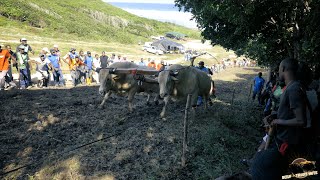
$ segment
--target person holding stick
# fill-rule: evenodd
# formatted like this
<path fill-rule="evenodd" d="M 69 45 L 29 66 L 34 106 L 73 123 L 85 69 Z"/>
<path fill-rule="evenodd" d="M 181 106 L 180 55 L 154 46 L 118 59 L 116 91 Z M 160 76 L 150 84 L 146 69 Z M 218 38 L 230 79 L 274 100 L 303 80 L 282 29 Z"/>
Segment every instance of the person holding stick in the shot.
<path fill-rule="evenodd" d="M 305 91 L 300 83 L 297 79 L 298 64 L 293 58 L 287 58 L 282 61 L 279 67 L 279 80 L 285 82 L 287 87 L 283 93 L 280 101 L 279 108 L 276 115 L 266 117 L 264 120 L 266 124 L 270 126 L 269 135 L 270 136 L 265 145 L 265 149 L 256 154 L 251 167 L 250 170 L 253 179 L 281 179 L 288 168 L 289 164 L 296 158 L 305 156 L 308 145 L 308 138 L 304 132 L 307 120 L 306 112 L 307 106 L 305 99 Z"/>

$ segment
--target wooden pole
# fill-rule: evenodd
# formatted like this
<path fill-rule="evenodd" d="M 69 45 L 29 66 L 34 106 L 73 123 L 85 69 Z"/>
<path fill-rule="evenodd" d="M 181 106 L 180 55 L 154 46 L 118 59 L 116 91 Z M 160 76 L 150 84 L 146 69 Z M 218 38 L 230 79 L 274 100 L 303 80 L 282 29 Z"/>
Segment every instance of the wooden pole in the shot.
<path fill-rule="evenodd" d="M 231 104 L 232 106 L 234 102 L 235 89 L 234 87 L 233 92 Z"/>
<path fill-rule="evenodd" d="M 190 105 L 192 94 L 188 94 L 187 99 L 186 107 L 185 111 L 184 124 L 184 128 L 183 145 L 183 149 L 181 161 L 182 161 L 182 166 L 185 167 L 186 165 L 186 154 L 187 144 L 188 128 L 188 112 L 190 108 Z"/>
<path fill-rule="evenodd" d="M 248 97 L 248 102 L 249 102 L 252 90 L 253 83 L 252 85 L 251 83 L 250 88 L 250 89 Z"/>

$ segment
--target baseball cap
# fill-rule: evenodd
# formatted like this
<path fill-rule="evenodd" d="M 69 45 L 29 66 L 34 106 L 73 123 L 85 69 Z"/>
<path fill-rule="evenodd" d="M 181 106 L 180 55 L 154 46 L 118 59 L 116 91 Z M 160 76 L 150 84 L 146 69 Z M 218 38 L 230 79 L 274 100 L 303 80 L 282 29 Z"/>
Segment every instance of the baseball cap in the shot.
<path fill-rule="evenodd" d="M 46 47 L 45 46 L 42 50 L 46 52 L 49 52 L 49 49 Z"/>
<path fill-rule="evenodd" d="M 25 38 L 21 38 L 21 41 L 27 41 L 27 39 Z"/>
<path fill-rule="evenodd" d="M 57 48 L 58 48 L 58 44 L 57 46 L 56 44 L 52 47 Z"/>

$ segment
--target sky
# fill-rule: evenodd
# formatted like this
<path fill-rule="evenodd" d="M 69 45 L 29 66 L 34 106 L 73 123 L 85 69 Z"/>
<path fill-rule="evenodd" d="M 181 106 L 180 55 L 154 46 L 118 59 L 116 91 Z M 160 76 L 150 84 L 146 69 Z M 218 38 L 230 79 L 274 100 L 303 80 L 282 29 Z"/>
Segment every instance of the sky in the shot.
<path fill-rule="evenodd" d="M 146 10 L 138 9 L 127 8 L 123 9 L 131 13 L 139 16 L 157 20 L 165 22 L 169 22 L 181 25 L 189 28 L 193 28 L 195 29 L 197 28 L 196 23 L 194 20 L 189 20 L 192 18 L 192 14 L 188 12 L 170 11 L 162 12 L 164 11 L 154 10 Z M 115 2 L 144 3 L 153 3 L 170 4 L 174 4 L 174 0 L 103 0 L 106 2 Z"/>
<path fill-rule="evenodd" d="M 123 2 L 138 3 L 154 3 L 169 4 L 174 4 L 174 0 L 104 0 L 107 2 Z"/>

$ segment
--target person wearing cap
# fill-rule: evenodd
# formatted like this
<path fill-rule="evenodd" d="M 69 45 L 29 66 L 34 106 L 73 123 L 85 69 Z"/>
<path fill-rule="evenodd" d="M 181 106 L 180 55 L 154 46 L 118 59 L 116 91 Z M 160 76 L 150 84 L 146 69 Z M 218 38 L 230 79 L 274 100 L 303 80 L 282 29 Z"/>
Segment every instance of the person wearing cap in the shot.
<path fill-rule="evenodd" d="M 28 72 L 27 68 L 28 60 L 28 56 L 26 52 L 25 51 L 25 47 L 24 45 L 20 45 L 19 47 L 18 45 L 18 50 L 20 50 L 16 53 L 17 61 L 18 65 L 19 73 L 20 89 L 27 89 L 30 84 L 28 78 Z"/>
<path fill-rule="evenodd" d="M 89 86 L 90 85 L 92 81 L 92 77 L 93 61 L 93 56 L 92 58 L 91 53 L 92 52 L 88 51 L 84 61 L 84 63 L 86 66 L 86 82 Z"/>
<path fill-rule="evenodd" d="M 53 68 L 53 71 L 52 71 L 55 84 L 55 86 L 64 86 L 64 80 L 63 75 L 60 64 L 61 63 L 60 61 L 60 57 L 56 55 L 56 51 L 54 49 L 50 49 L 50 51 L 51 55 L 48 56 L 48 60 L 49 58 L 51 64 Z"/>
<path fill-rule="evenodd" d="M 209 69 L 204 66 L 205 65 L 203 61 L 201 61 L 197 64 L 200 66 L 196 67 L 196 68 L 204 72 L 209 75 L 212 75 L 212 73 Z M 198 95 L 197 106 L 199 106 L 203 103 L 202 98 L 203 97 L 199 96 Z"/>
<path fill-rule="evenodd" d="M 49 49 L 47 47 L 43 47 L 45 48 L 42 48 L 41 53 L 40 52 L 39 57 L 41 55 L 45 55 L 46 58 L 48 53 L 49 53 Z"/>
<path fill-rule="evenodd" d="M 95 54 L 95 58 L 93 58 L 93 67 L 94 71 L 95 71 L 93 75 L 93 79 L 98 83 L 99 83 L 99 75 L 98 71 L 99 72 L 101 68 L 101 63 L 99 57 L 99 55 L 97 54 Z"/>
<path fill-rule="evenodd" d="M 108 65 L 108 59 L 109 59 L 107 55 L 106 56 L 105 51 L 103 51 L 101 57 L 100 55 L 101 68 L 106 68 Z"/>
<path fill-rule="evenodd" d="M 79 82 L 81 76 L 81 72 L 80 67 L 84 65 L 84 63 L 80 60 L 78 55 L 76 55 L 74 59 L 69 59 L 69 67 L 72 80 L 72 84 L 74 88 Z"/>
<path fill-rule="evenodd" d="M 56 52 L 56 55 L 60 57 L 61 53 L 60 54 L 59 46 L 55 44 L 53 47 L 53 48 Z"/>
<path fill-rule="evenodd" d="M 7 49 L 5 49 L 4 45 L 0 45 L 0 90 L 3 90 L 5 85 L 5 77 L 9 69 L 9 62 L 10 54 Z"/>
<path fill-rule="evenodd" d="M 71 48 L 69 52 L 63 57 L 64 63 L 65 61 L 68 65 L 70 63 L 66 60 L 68 59 L 74 59 L 76 58 L 74 57 L 78 55 L 75 48 Z"/>
<path fill-rule="evenodd" d="M 35 61 L 36 65 L 37 63 L 36 70 L 36 77 L 41 77 L 39 78 L 43 79 L 43 86 L 47 88 L 50 78 L 49 68 L 54 74 L 54 68 L 51 63 L 51 61 L 47 58 L 45 54 L 40 54 L 39 57 L 40 58 Z"/>
<path fill-rule="evenodd" d="M 27 40 L 26 38 L 22 38 L 21 37 L 20 42 L 22 44 L 18 45 L 17 49 L 17 53 L 19 51 L 18 47 L 21 45 L 25 47 L 24 49 L 24 53 L 25 53 L 27 57 L 27 61 L 31 60 L 30 59 L 29 54 L 30 51 L 34 56 L 34 51 L 33 51 L 31 46 L 28 43 L 27 45 Z M 28 80 L 30 85 L 32 85 L 31 76 L 30 68 L 30 64 L 28 63 L 27 62 L 26 67 L 28 74 L 27 73 Z"/>

